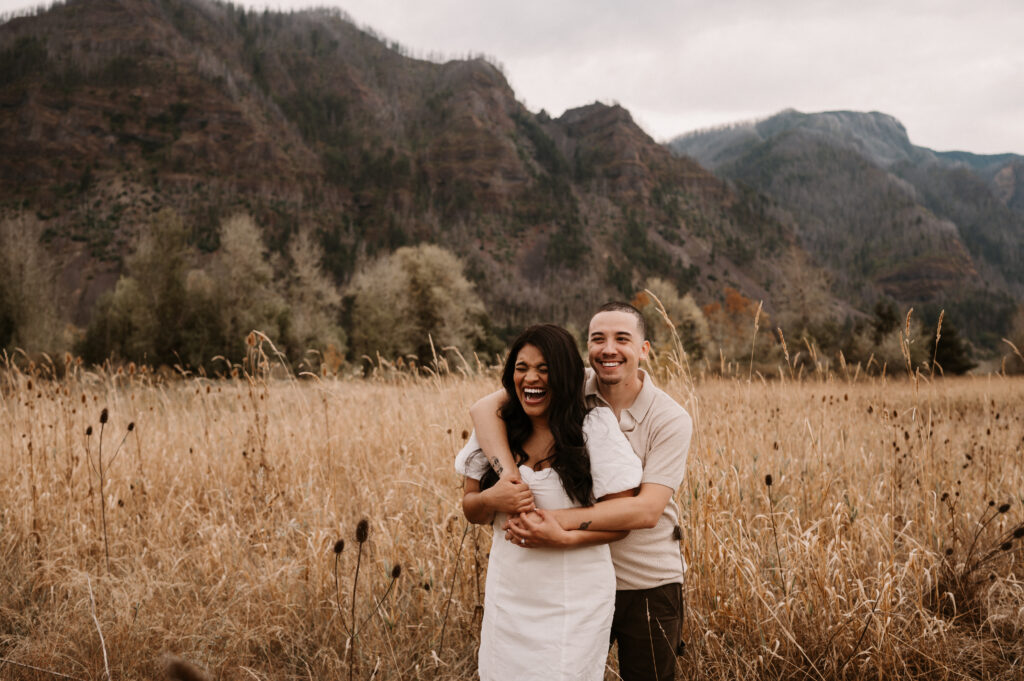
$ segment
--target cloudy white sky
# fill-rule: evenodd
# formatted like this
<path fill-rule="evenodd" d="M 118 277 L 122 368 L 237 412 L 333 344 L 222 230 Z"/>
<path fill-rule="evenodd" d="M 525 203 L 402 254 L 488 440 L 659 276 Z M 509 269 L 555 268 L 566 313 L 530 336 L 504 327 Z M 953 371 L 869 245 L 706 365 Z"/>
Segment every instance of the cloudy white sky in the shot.
<path fill-rule="evenodd" d="M 979 153 L 1024 152 L 1024 0 L 614 0 L 241 0 L 242 4 L 286 10 L 322 5 L 341 6 L 359 25 L 366 25 L 421 54 L 436 53 L 454 57 L 483 52 L 502 63 L 512 87 L 531 110 L 545 109 L 552 114 L 597 100 L 621 103 L 650 134 L 661 142 L 693 129 L 766 116 L 788 107 L 807 112 L 840 109 L 888 112 L 904 122 L 913 143 L 941 150 L 962 149 Z M 0 0 L 0 12 L 40 4 L 36 1 Z"/>

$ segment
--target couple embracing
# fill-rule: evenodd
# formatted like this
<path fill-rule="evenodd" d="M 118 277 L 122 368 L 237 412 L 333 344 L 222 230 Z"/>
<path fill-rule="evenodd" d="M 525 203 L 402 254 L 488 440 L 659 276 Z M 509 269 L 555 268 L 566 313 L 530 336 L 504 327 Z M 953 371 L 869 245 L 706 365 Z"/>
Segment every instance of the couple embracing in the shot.
<path fill-rule="evenodd" d="M 470 409 L 476 431 L 456 458 L 456 470 L 466 476 L 463 511 L 472 523 L 492 523 L 495 531 L 489 559 L 478 668 L 481 681 L 602 680 L 610 641 L 617 641 L 620 675 L 625 681 L 675 678 L 675 659 L 682 621 L 683 566 L 676 538 L 678 511 L 673 496 L 683 478 L 693 423 L 684 409 L 656 386 L 639 365 L 649 351 L 643 316 L 626 303 L 608 303 L 592 316 L 586 348 L 593 371 L 585 371 L 575 341 L 567 331 L 555 325 L 530 326 L 513 342 L 501 376 L 503 389 L 480 400 Z"/>

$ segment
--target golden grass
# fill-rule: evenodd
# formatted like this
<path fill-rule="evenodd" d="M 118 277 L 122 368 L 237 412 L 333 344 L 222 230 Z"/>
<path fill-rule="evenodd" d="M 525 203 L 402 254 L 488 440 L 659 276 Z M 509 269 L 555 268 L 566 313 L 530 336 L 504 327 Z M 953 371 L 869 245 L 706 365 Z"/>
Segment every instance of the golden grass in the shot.
<path fill-rule="evenodd" d="M 341 610 L 347 618 L 359 518 L 371 523 L 359 579 L 357 619 L 365 617 L 385 591 L 394 563 L 403 567 L 395 589 L 358 637 L 353 676 L 362 679 L 473 679 L 489 530 L 472 527 L 463 541 L 460 486 L 451 463 L 469 425 L 467 405 L 497 384 L 491 377 L 383 381 L 157 381 L 151 377 L 73 372 L 61 382 L 44 381 L 10 370 L 0 377 L 0 656 L 0 679 L 59 679 L 25 664 L 81 679 L 105 679 L 102 633 L 112 679 L 148 679 L 160 676 L 164 652 L 178 655 L 225 679 L 347 679 L 349 659 L 335 591 L 333 546 L 340 537 L 347 543 L 340 559 Z M 663 383 L 695 415 L 696 431 L 680 501 L 687 575 L 687 650 L 679 668 L 686 679 L 1020 679 L 1024 648 L 1024 592 L 1021 539 L 1000 550 L 1006 535 L 1024 519 L 1024 381 L 997 377 L 911 381 L 751 382 L 742 379 Z M 98 477 L 85 458 L 97 455 L 100 410 L 111 414 L 104 430 L 104 457 L 110 457 L 133 421 L 135 425 L 104 481 L 111 569 L 105 566 Z M 443 646 L 439 640 L 449 589 L 457 569 Z M 989 519 L 972 554 L 967 552 L 980 523 Z"/>

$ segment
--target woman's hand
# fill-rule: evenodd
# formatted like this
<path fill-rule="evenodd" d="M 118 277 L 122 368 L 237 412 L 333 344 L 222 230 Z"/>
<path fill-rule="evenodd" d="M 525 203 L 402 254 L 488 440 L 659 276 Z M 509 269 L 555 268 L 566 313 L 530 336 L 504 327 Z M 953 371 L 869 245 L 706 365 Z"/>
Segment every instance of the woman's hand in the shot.
<path fill-rule="evenodd" d="M 488 503 L 494 510 L 506 513 L 510 515 L 531 512 L 535 507 L 532 492 L 527 484 L 518 478 L 514 479 L 503 477 L 484 493 L 488 498 Z"/>
<path fill-rule="evenodd" d="M 505 527 L 506 531 L 505 539 L 526 548 L 549 547 L 565 547 L 572 544 L 571 537 L 555 519 L 554 515 L 541 509 L 537 509 L 532 512 L 522 514 L 517 517 L 510 517 Z"/>

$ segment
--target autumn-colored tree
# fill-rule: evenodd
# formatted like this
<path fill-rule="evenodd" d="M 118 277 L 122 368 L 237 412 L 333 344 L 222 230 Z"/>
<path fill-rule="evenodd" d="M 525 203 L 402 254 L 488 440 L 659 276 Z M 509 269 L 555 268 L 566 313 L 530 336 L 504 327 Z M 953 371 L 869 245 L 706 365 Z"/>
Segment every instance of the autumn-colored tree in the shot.
<path fill-rule="evenodd" d="M 669 355 L 673 352 L 675 341 L 673 333 L 677 335 L 680 343 L 690 359 L 697 360 L 704 358 L 708 351 L 710 340 L 710 330 L 705 316 L 690 293 L 681 297 L 672 283 L 660 278 L 652 277 L 645 282 L 644 290 L 640 291 L 631 302 L 644 316 L 648 332 L 648 338 L 656 355 Z M 669 321 L 659 311 L 657 301 L 661 303 Z"/>
<path fill-rule="evenodd" d="M 749 362 L 765 365 L 769 370 L 778 358 L 779 352 L 771 332 L 773 328 L 771 320 L 761 304 L 747 297 L 734 287 L 726 286 L 721 301 L 711 302 L 702 308 L 710 329 L 711 344 L 714 349 L 711 359 L 734 361 L 750 368 Z"/>

